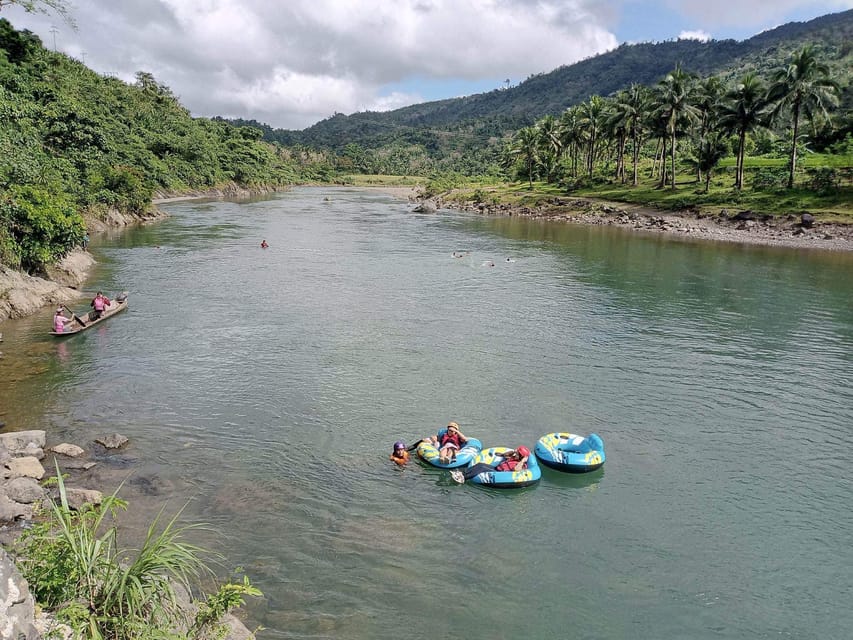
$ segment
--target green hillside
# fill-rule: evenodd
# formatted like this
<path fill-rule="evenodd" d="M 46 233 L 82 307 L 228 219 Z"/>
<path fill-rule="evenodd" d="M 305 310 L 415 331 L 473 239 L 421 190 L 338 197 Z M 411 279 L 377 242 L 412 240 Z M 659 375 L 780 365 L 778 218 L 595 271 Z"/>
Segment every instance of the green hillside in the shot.
<path fill-rule="evenodd" d="M 0 263 L 36 273 L 81 242 L 85 230 L 82 215 L 101 216 L 110 208 L 137 214 L 148 208 L 155 191 L 182 192 L 231 186 L 254 187 L 288 184 L 303 179 L 300 165 L 284 150 L 261 140 L 261 131 L 203 118 L 192 118 L 167 87 L 157 82 L 150 74 L 138 73 L 135 84 L 127 84 L 115 78 L 100 76 L 72 58 L 45 49 L 37 36 L 27 31 L 17 31 L 6 19 L 0 19 L 0 238 Z"/>
<path fill-rule="evenodd" d="M 750 69 L 764 76 L 783 63 L 790 53 L 807 43 L 813 43 L 832 67 L 843 88 L 841 107 L 849 109 L 853 102 L 850 80 L 852 68 L 853 14 L 851 10 L 821 17 L 805 23 L 791 23 L 741 41 L 727 40 L 703 42 L 689 40 L 623 45 L 610 52 L 530 78 L 516 87 L 460 98 L 423 103 L 388 112 L 365 112 L 349 115 L 337 114 L 301 131 L 276 130 L 255 121 L 236 121 L 262 128 L 266 139 L 290 145 L 298 144 L 341 151 L 348 145 L 355 144 L 367 149 L 379 149 L 392 145 L 404 148 L 411 145 L 420 145 L 440 168 L 481 171 L 495 158 L 496 145 L 501 139 L 549 114 L 557 115 L 595 95 L 608 96 L 633 84 L 652 86 L 679 64 L 685 69 L 700 76 L 717 75 L 726 81 Z M 464 155 L 472 149 L 481 155 L 480 161 L 472 159 L 448 167 L 447 157 Z M 376 167 L 386 171 L 393 167 Z"/>

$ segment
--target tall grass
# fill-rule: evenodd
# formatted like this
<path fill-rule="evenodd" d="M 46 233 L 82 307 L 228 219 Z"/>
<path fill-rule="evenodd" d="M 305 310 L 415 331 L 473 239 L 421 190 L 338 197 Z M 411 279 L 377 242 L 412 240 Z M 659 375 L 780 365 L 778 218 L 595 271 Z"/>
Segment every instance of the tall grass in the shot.
<path fill-rule="evenodd" d="M 39 604 L 56 613 L 58 619 L 72 627 L 80 638 L 95 640 L 130 640 L 169 637 L 206 638 L 221 635 L 222 627 L 217 621 L 233 607 L 242 605 L 244 595 L 262 595 L 247 581 L 225 584 L 205 602 L 194 607 L 198 612 L 194 620 L 176 594 L 178 585 L 189 593 L 203 575 L 214 575 L 201 557 L 208 553 L 200 547 L 185 541 L 184 537 L 202 524 L 178 525 L 180 512 L 165 522 L 162 509 L 149 527 L 140 549 L 120 549 L 118 542 L 117 512 L 127 509 L 127 503 L 117 496 L 120 487 L 98 505 L 84 505 L 78 512 L 70 508 L 63 479 L 57 464 L 58 501 L 49 500 L 42 519 L 22 535 L 16 547 L 19 566 Z"/>

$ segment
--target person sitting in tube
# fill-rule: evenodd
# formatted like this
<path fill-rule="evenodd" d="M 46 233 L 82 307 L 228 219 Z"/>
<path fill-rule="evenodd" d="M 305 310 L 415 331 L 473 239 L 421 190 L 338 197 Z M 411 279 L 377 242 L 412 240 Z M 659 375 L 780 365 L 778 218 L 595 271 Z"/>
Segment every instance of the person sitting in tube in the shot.
<path fill-rule="evenodd" d="M 455 460 L 457 452 L 467 443 L 468 439 L 459 429 L 459 425 L 455 422 L 449 422 L 445 430 L 437 435 L 430 438 L 430 441 L 439 449 L 439 462 L 447 464 Z"/>
<path fill-rule="evenodd" d="M 498 465 L 494 466 L 487 463 L 478 463 L 468 468 L 463 471 L 458 469 L 451 470 L 451 476 L 454 481 L 460 484 L 484 472 L 497 471 L 509 471 L 513 472 L 525 470 L 531 452 L 527 447 L 522 445 L 515 449 L 499 454 L 504 459 Z"/>

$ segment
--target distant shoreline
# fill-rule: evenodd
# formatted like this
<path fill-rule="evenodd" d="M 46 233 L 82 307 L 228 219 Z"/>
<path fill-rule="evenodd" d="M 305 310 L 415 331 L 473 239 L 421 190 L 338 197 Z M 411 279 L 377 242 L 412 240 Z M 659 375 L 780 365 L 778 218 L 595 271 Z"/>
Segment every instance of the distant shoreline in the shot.
<path fill-rule="evenodd" d="M 435 199 L 435 207 L 455 209 L 486 215 L 513 216 L 594 226 L 615 226 L 646 233 L 662 233 L 675 239 L 685 239 L 802 249 L 837 251 L 853 251 L 853 225 L 833 223 L 807 222 L 800 216 L 772 217 L 743 212 L 721 210 L 717 215 L 700 214 L 692 211 L 665 212 L 640 205 L 587 198 L 555 198 L 535 206 L 522 206 L 511 204 L 488 204 L 455 200 L 451 192 Z"/>

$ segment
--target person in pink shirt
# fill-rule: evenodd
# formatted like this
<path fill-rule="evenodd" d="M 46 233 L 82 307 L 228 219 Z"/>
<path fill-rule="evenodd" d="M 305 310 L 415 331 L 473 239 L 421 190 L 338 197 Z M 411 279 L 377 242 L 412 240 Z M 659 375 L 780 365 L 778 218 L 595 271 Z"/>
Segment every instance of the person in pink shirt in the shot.
<path fill-rule="evenodd" d="M 72 319 L 67 317 L 63 315 L 63 307 L 58 307 L 56 311 L 55 315 L 53 319 L 54 331 L 57 333 L 61 333 L 65 332 L 66 328 L 66 324 L 72 322 Z"/>
<path fill-rule="evenodd" d="M 98 290 L 96 297 L 92 301 L 90 306 L 92 306 L 94 310 L 92 317 L 93 320 L 97 320 L 111 303 L 111 301 Z"/>

